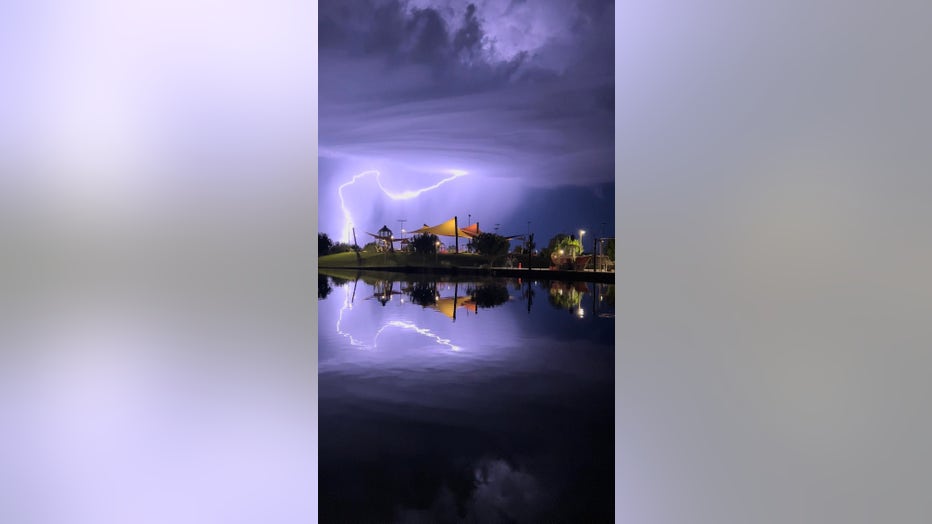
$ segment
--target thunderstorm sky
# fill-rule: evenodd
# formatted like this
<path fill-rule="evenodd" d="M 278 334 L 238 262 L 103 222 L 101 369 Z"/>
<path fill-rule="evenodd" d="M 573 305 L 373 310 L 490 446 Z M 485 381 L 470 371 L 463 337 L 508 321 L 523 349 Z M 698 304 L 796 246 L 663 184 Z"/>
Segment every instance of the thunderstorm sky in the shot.
<path fill-rule="evenodd" d="M 371 233 L 387 224 L 392 230 L 413 229 L 425 223 L 432 225 L 458 214 L 461 225 L 478 221 L 481 229 L 511 235 L 533 231 L 539 246 L 556 233 L 584 230 L 612 234 L 614 219 L 614 13 L 612 1 L 424 0 L 323 0 L 319 7 L 319 230 L 344 241 L 348 238 L 347 224 Z M 378 175 L 356 177 L 367 171 L 378 171 Z"/>

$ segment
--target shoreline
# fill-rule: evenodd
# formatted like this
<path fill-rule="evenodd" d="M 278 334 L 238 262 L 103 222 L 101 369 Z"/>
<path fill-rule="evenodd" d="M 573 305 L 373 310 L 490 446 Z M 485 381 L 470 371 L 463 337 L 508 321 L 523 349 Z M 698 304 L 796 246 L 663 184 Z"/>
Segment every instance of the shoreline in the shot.
<path fill-rule="evenodd" d="M 547 268 L 508 268 L 502 267 L 482 268 L 474 267 L 440 266 L 436 267 L 422 266 L 319 266 L 318 271 L 330 269 L 338 270 L 394 272 L 409 274 L 419 274 L 428 273 L 461 276 L 482 276 L 526 278 L 530 277 L 542 280 L 561 280 L 582 281 L 609 284 L 615 284 L 615 272 L 563 270 L 554 270 Z"/>

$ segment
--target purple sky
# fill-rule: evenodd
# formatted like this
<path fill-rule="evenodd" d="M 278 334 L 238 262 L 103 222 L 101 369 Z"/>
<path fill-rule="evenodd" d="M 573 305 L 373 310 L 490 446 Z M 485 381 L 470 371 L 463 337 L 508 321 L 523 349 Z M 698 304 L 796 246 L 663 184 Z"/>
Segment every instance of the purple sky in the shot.
<path fill-rule="evenodd" d="M 611 1 L 423 0 L 323 0 L 319 7 L 319 229 L 342 240 L 348 212 L 357 231 L 375 231 L 385 224 L 400 233 L 399 219 L 406 219 L 405 230 L 440 222 L 458 214 L 463 225 L 470 219 L 491 232 L 500 223 L 500 234 L 524 234 L 530 224 L 539 246 L 556 233 L 584 230 L 612 234 L 614 219 L 614 9 Z M 433 186 L 461 171 L 467 173 L 414 197 L 400 199 L 398 195 Z M 340 206 L 339 187 L 366 170 L 379 171 L 343 188 L 345 211 Z"/>

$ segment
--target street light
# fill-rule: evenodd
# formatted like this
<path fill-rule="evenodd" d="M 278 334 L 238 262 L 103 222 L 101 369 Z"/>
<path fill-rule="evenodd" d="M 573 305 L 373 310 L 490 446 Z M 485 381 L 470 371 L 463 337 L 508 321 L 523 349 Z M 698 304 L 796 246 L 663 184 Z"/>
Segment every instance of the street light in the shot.
<path fill-rule="evenodd" d="M 581 252 L 580 253 L 581 255 L 584 250 L 584 248 L 583 237 L 586 232 L 585 230 L 580 229 L 579 231 Z"/>

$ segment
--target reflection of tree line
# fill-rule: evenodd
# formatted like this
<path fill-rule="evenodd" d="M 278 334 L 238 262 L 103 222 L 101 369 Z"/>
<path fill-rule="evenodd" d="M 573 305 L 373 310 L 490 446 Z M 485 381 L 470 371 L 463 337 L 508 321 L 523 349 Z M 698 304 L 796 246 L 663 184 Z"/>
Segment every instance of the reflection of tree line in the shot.
<path fill-rule="evenodd" d="M 334 287 L 341 287 L 350 281 L 349 279 L 345 279 L 329 275 L 318 274 L 318 300 L 325 299 L 332 292 Z"/>
<path fill-rule="evenodd" d="M 555 308 L 578 312 L 585 306 L 586 294 L 592 297 L 592 311 L 596 313 L 603 309 L 614 308 L 614 285 L 593 284 L 590 291 L 589 284 L 581 282 L 567 282 L 551 281 L 549 285 L 548 302 Z M 438 284 L 443 281 L 435 279 L 420 279 L 401 281 L 392 279 L 364 278 L 365 282 L 372 286 L 373 292 L 372 296 L 384 306 L 396 295 L 406 295 L 412 303 L 425 307 L 435 307 L 441 298 Z M 458 304 L 465 300 L 474 308 L 493 308 L 505 303 L 510 299 L 507 282 L 488 281 L 490 282 L 468 283 L 462 289 L 457 282 L 454 294 L 454 301 Z M 324 299 L 332 292 L 334 287 L 341 287 L 351 281 L 358 284 L 359 276 L 355 279 L 342 278 L 330 275 L 318 274 L 318 299 Z M 522 282 L 518 279 L 510 281 L 514 288 L 527 303 L 527 309 L 529 313 L 536 293 L 530 282 Z M 400 281 L 398 291 L 394 286 Z"/>
<path fill-rule="evenodd" d="M 548 300 L 554 306 L 561 309 L 575 309 L 579 307 L 581 303 L 583 295 L 587 293 L 588 289 L 585 283 L 575 283 L 551 282 L 550 285 Z"/>
<path fill-rule="evenodd" d="M 405 291 L 406 291 L 412 302 L 423 307 L 429 307 L 434 305 L 439 297 L 437 290 L 437 283 L 434 281 L 418 281 L 411 282 Z"/>
<path fill-rule="evenodd" d="M 567 310 L 580 316 L 584 314 L 587 294 L 591 299 L 591 312 L 596 313 L 603 313 L 607 310 L 614 308 L 615 285 L 593 283 L 590 290 L 590 284 L 579 282 L 551 282 L 549 291 L 548 300 L 554 307 Z"/>
<path fill-rule="evenodd" d="M 509 292 L 505 285 L 494 283 L 483 283 L 476 285 L 466 285 L 463 296 L 454 292 L 454 298 L 461 296 L 470 298 L 472 303 L 481 308 L 491 308 L 501 305 L 509 300 Z M 407 293 L 413 303 L 426 307 L 434 306 L 440 297 L 437 288 L 437 281 L 415 281 L 408 284 Z"/>
<path fill-rule="evenodd" d="M 322 274 L 318 274 L 318 300 L 326 299 L 329 294 L 333 291 L 333 289 L 330 284 L 330 277 Z"/>

